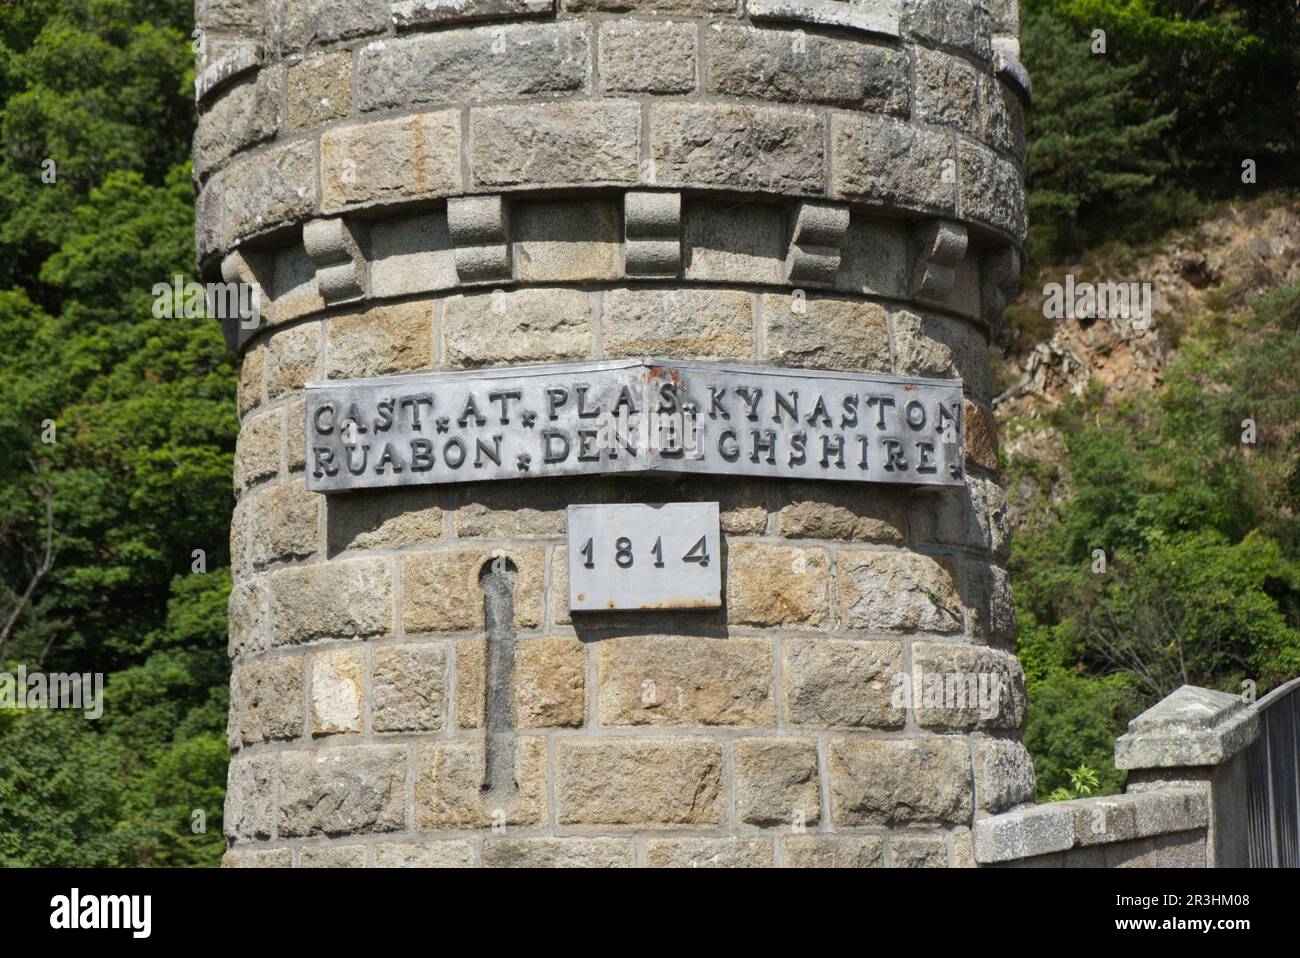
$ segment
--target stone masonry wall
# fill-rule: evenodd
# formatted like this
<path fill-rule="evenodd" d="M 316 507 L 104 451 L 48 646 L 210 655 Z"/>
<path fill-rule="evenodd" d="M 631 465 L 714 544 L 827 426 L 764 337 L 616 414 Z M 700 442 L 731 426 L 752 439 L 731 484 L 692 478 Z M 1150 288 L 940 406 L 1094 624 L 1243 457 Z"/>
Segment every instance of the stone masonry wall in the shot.
<path fill-rule="evenodd" d="M 1008 525 L 990 403 L 988 336 L 1015 284 L 1024 234 L 1022 114 L 1029 84 L 1017 60 L 1015 3 L 959 0 L 198 0 L 200 125 L 194 141 L 198 261 L 207 279 L 256 283 L 263 297 L 259 324 L 224 323 L 242 358 L 232 537 L 230 775 L 225 820 L 229 865 L 558 865 L 973 866 L 973 821 L 1033 800 L 1033 769 L 1019 739 L 1026 711 L 1007 573 Z M 967 486 L 941 489 L 709 477 L 539 479 L 320 495 L 305 490 L 304 385 L 308 381 L 648 355 L 962 379 Z M 722 514 L 724 607 L 714 612 L 569 614 L 563 510 L 575 502 L 719 500 Z M 514 787 L 483 792 L 487 690 L 482 570 L 500 554 L 513 562 L 517 644 L 509 694 Z M 998 674 L 1007 689 L 997 709 L 896 707 L 895 673 Z"/>

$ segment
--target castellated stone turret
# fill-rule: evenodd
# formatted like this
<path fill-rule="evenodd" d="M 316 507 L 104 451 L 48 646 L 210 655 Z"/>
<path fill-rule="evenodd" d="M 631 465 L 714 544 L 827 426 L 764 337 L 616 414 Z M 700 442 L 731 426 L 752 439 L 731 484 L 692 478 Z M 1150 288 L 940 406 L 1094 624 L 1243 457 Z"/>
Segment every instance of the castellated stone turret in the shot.
<path fill-rule="evenodd" d="M 205 281 L 255 284 L 261 311 L 222 322 L 242 360 L 232 537 L 229 865 L 511 865 L 970 866 L 975 819 L 1033 799 L 1033 770 L 1019 739 L 1026 708 L 1007 573 L 1008 525 L 990 403 L 989 338 L 1018 276 L 1025 233 L 1023 116 L 1030 84 L 1018 62 L 1016 0 L 198 0 L 197 258 Z M 585 612 L 569 586 L 568 506 L 716 502 L 717 551 L 689 571 L 719 578 L 719 601 Z M 580 429 L 588 384 L 619 381 L 629 408 L 704 378 L 715 385 L 675 410 L 703 421 L 710 466 L 641 468 Z M 650 577 L 651 544 L 632 535 L 617 560 Z M 787 407 L 754 398 L 777 369 Z M 812 405 L 831 389 L 850 389 L 829 414 Z M 382 435 L 401 416 L 402 447 L 392 454 Z M 946 440 L 911 440 L 936 424 L 955 429 Z M 468 390 L 466 403 L 441 416 L 451 389 Z M 541 363 L 551 386 L 529 399 Z"/>

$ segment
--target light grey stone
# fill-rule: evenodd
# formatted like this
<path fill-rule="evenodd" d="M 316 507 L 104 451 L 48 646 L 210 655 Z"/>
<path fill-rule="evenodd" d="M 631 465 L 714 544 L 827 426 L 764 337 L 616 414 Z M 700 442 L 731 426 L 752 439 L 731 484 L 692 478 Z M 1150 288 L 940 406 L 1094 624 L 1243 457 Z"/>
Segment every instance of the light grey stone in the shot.
<path fill-rule="evenodd" d="M 624 248 L 625 270 L 629 276 L 675 276 L 681 267 L 682 198 L 680 192 L 661 192 L 629 191 L 624 194 L 624 221 L 625 235 Z"/>
<path fill-rule="evenodd" d="M 696 24 L 692 22 L 621 20 L 604 21 L 600 27 L 598 71 L 602 90 L 612 93 L 641 94 L 679 94 L 693 92 L 697 83 Z"/>
<path fill-rule="evenodd" d="M 447 201 L 447 223 L 449 239 L 454 251 L 456 273 L 462 283 L 485 282 L 505 280 L 511 277 L 512 267 L 509 218 L 509 207 L 500 195 L 469 197 L 453 197 Z"/>
<path fill-rule="evenodd" d="M 793 284 L 832 284 L 840 269 L 841 253 L 850 220 L 849 208 L 841 205 L 808 201 L 799 202 L 796 209 L 787 261 L 787 281 Z"/>
<path fill-rule="evenodd" d="M 1115 766 L 1120 769 L 1162 768 L 1217 765 L 1223 763 L 1255 740 L 1260 722 L 1254 710 L 1247 709 L 1239 696 L 1188 685 L 1184 685 L 1131 721 L 1128 732 L 1117 739 L 1115 747 Z"/>
<path fill-rule="evenodd" d="M 899 31 L 900 12 L 903 0 L 858 0 L 846 3 L 841 0 L 745 0 L 745 11 L 756 20 L 795 21 L 821 26 L 845 27 L 886 36 L 897 36 Z"/>
<path fill-rule="evenodd" d="M 744 190 L 758 190 L 797 195 L 820 195 L 825 187 L 823 168 L 823 120 L 813 112 L 782 108 L 754 107 L 745 104 L 693 103 L 653 103 L 650 108 L 649 133 L 654 183 L 666 186 L 713 186 Z"/>
<path fill-rule="evenodd" d="M 317 287 L 327 305 L 336 305 L 355 301 L 367 296 L 369 265 L 361 246 L 364 241 L 363 227 L 358 223 L 338 217 L 311 221 L 304 225 L 303 234 L 304 249 L 316 268 Z"/>
<path fill-rule="evenodd" d="M 299 837 L 395 831 L 406 827 L 405 805 L 407 770 L 407 749 L 399 746 L 356 746 L 344 748 L 319 749 L 313 752 L 294 751 L 280 753 L 279 834 L 285 837 Z"/>
<path fill-rule="evenodd" d="M 909 60 L 903 51 L 846 37 L 831 37 L 780 29 L 764 29 L 716 21 L 705 30 L 708 58 L 707 88 L 710 95 L 822 104 L 906 117 L 909 97 Z"/>
<path fill-rule="evenodd" d="M 832 117 L 831 132 L 832 170 L 831 194 L 835 196 L 883 206 L 953 214 L 956 210 L 956 162 L 951 134 L 913 126 L 888 117 L 864 115 L 837 114 Z"/>
<path fill-rule="evenodd" d="M 976 820 L 973 827 L 975 856 L 980 865 L 1002 862 L 1063 851 L 1072 847 L 1074 839 L 1074 825 L 1073 814 L 1067 803 L 1052 803 L 1009 812 L 995 816 Z"/>
<path fill-rule="evenodd" d="M 973 738 L 975 781 L 977 808 L 981 811 L 997 813 L 1034 800 L 1036 782 L 1032 761 L 1026 749 L 1018 740 L 996 738 L 977 733 Z"/>
<path fill-rule="evenodd" d="M 390 4 L 391 17 L 398 30 L 419 26 L 434 25 L 466 21 L 502 19 L 535 16 L 544 16 L 554 12 L 557 0 L 393 0 Z"/>
<path fill-rule="evenodd" d="M 357 79 L 359 109 L 367 111 L 426 104 L 478 103 L 554 96 L 588 91 L 590 67 L 590 36 L 588 24 L 582 21 L 477 27 L 372 42 L 358 54 Z"/>
<path fill-rule="evenodd" d="M 471 183 L 477 187 L 551 186 L 568 183 L 591 185 L 603 183 L 628 184 L 637 181 L 640 168 L 640 105 L 619 99 L 594 102 L 573 102 L 470 109 L 470 157 Z"/>
<path fill-rule="evenodd" d="M 684 215 L 685 276 L 689 280 L 765 283 L 779 282 L 784 252 L 782 241 L 781 210 L 779 206 L 764 204 L 728 204 L 701 201 L 686 203 Z"/>
<path fill-rule="evenodd" d="M 457 284 L 455 261 L 445 214 L 435 213 L 377 221 L 370 227 L 370 273 L 371 295 L 378 298 L 392 297 L 449 288 Z"/>

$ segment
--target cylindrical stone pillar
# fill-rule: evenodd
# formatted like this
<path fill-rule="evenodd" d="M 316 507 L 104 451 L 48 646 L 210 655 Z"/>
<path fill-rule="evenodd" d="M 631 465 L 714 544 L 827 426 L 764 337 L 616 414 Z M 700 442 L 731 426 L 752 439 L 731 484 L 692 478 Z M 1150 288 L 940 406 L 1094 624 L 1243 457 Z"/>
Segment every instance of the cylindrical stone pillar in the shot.
<path fill-rule="evenodd" d="M 990 405 L 989 334 L 1015 284 L 1025 232 L 1023 114 L 1029 83 L 1018 61 L 1016 0 L 396 0 L 198 0 L 197 255 L 205 280 L 255 286 L 261 307 L 222 319 L 242 363 L 231 553 L 228 865 L 972 865 L 972 820 L 1033 799 L 1033 771 L 1019 738 L 1026 710 L 1006 571 L 1008 526 Z M 315 492 L 331 462 L 308 461 L 308 422 L 309 383 L 358 382 L 641 357 L 947 381 L 960 390 L 962 448 L 942 485 L 692 473 L 537 476 L 540 459 L 518 458 L 519 477 Z M 570 612 L 566 506 L 634 502 L 719 502 L 721 608 Z M 431 435 L 473 427 L 451 417 Z M 338 429 L 366 430 L 351 412 Z"/>

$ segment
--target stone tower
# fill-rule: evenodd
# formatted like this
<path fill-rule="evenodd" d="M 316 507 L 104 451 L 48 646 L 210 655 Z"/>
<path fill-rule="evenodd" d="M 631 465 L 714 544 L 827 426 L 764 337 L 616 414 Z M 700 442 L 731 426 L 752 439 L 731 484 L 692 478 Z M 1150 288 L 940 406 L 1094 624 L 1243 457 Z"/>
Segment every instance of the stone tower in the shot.
<path fill-rule="evenodd" d="M 225 315 L 226 337 L 242 358 L 232 537 L 230 769 L 225 821 L 229 865 L 522 865 L 960 866 L 972 864 L 972 822 L 1033 798 L 1033 771 L 1019 739 L 1026 710 L 1006 571 L 1007 525 L 990 404 L 989 335 L 1015 285 L 1025 233 L 1023 113 L 1029 82 L 1018 61 L 1017 0 L 196 0 L 202 40 L 196 94 L 197 257 L 206 282 L 255 286 L 261 309 Z M 715 602 L 655 601 L 656 609 L 581 610 L 569 505 L 691 502 L 703 518 L 636 525 L 634 593 L 650 580 L 650 536 L 715 528 Z M 583 391 L 607 380 L 631 388 L 628 407 L 691 395 L 676 411 L 703 420 L 709 458 L 695 469 L 660 452 L 656 468 L 579 429 L 547 446 L 542 426 L 613 405 Z M 611 549 L 630 513 L 615 508 L 590 537 Z M 770 373 L 787 405 L 746 405 Z M 825 388 L 850 390 L 832 414 L 812 406 Z M 847 448 L 817 431 L 859 422 Z M 538 364 L 565 364 L 530 400 Z M 399 455 L 382 440 L 396 415 L 404 432 Z M 472 398 L 439 417 L 453 388 Z M 812 435 L 801 459 L 790 430 Z"/>

